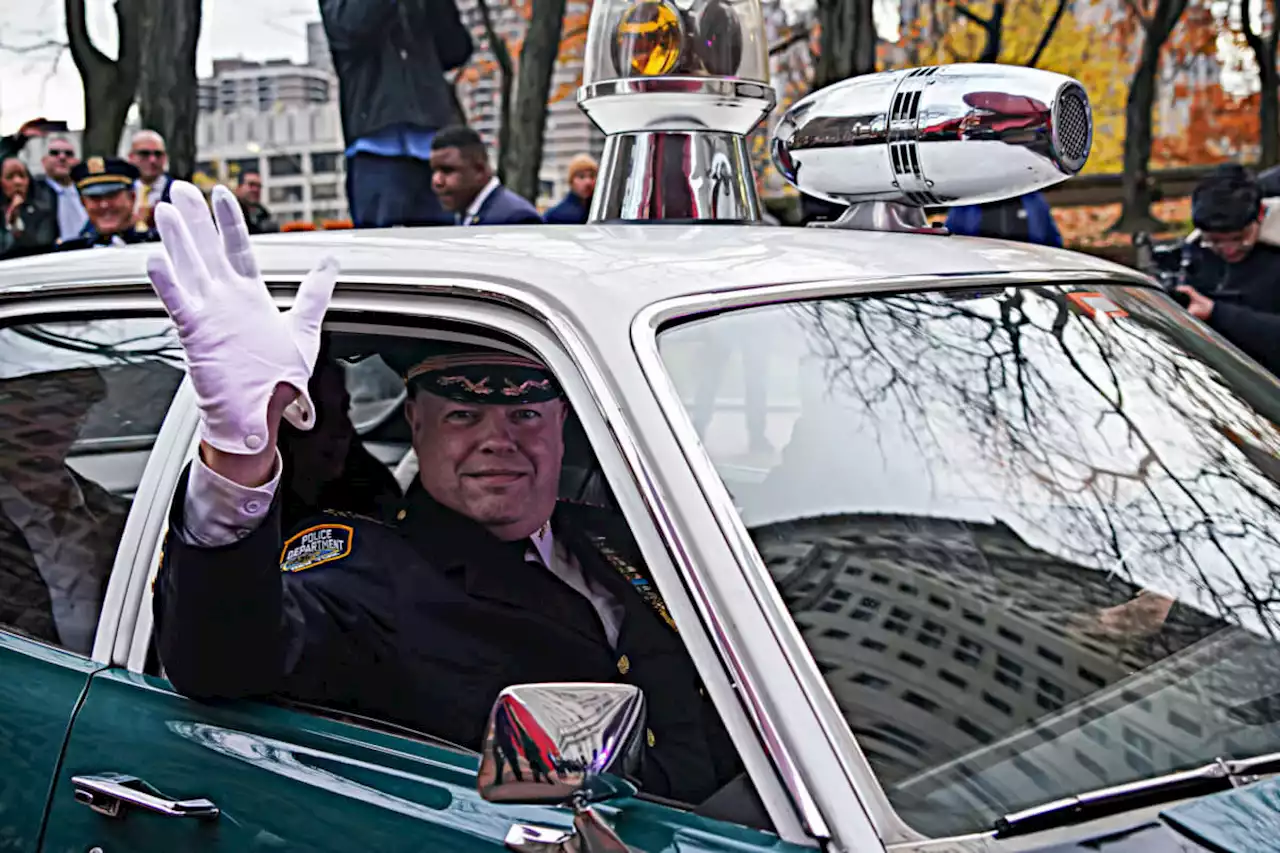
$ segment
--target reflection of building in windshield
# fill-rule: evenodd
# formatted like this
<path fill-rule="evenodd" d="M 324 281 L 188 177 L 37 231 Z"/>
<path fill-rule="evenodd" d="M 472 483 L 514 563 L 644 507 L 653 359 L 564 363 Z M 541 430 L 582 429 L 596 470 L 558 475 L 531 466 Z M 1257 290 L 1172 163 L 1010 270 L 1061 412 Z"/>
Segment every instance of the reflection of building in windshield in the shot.
<path fill-rule="evenodd" d="M 1151 696 L 1182 675 L 1174 671 L 1153 686 L 1151 672 L 1187 669 L 1181 659 L 1204 638 L 1234 634 L 1224 622 L 1176 602 L 1161 625 L 1125 635 L 1106 630 L 1098 612 L 1134 599 L 1141 589 L 1114 575 L 1076 565 L 1027 544 L 1007 526 L 911 516 L 837 515 L 755 529 L 756 543 L 849 724 L 896 805 L 924 832 L 932 819 L 940 832 L 973 827 L 973 814 L 1002 814 L 1015 808 L 1204 761 L 1233 746 L 1215 702 Z M 1038 746 L 1062 736 L 1061 718 L 1070 713 L 1074 721 L 1066 728 L 1082 735 L 1067 749 L 1044 748 L 1049 760 L 1034 762 L 1015 755 L 990 779 L 969 769 L 949 777 L 945 802 L 958 813 L 936 815 L 938 784 L 921 784 L 895 797 L 895 786 L 1034 726 Z M 1147 689 L 1135 694 L 1128 679 L 1143 670 Z M 1125 714 L 1102 718 L 1122 707 Z"/>

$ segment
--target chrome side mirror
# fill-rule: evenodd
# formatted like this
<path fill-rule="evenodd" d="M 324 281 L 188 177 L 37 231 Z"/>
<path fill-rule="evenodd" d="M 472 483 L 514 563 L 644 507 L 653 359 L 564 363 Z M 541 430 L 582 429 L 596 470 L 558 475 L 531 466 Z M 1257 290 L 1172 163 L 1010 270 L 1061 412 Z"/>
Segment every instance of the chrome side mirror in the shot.
<path fill-rule="evenodd" d="M 512 686 L 501 692 L 492 709 L 482 749 L 477 785 L 480 795 L 489 802 L 570 806 L 574 812 L 573 830 L 521 825 L 513 826 L 506 839 L 507 848 L 522 851 L 627 851 L 627 847 L 590 807 L 592 803 L 634 795 L 638 790 L 633 782 L 642 756 L 645 713 L 643 693 L 632 685 L 567 683 Z"/>

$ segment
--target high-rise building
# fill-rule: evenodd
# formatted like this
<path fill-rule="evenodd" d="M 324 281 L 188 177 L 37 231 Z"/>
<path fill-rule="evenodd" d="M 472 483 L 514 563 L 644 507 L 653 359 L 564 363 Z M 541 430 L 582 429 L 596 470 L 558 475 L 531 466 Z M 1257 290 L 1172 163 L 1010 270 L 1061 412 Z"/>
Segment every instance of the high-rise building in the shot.
<path fill-rule="evenodd" d="M 200 111 L 197 130 L 198 172 L 233 185 L 241 174 L 256 172 L 263 178 L 263 202 L 278 222 L 347 219 L 344 144 L 337 98 L 337 83 L 323 29 L 318 23 L 307 26 L 308 64 L 300 65 L 286 61 L 250 62 L 239 59 L 215 59 L 213 76 L 200 82 Z"/>

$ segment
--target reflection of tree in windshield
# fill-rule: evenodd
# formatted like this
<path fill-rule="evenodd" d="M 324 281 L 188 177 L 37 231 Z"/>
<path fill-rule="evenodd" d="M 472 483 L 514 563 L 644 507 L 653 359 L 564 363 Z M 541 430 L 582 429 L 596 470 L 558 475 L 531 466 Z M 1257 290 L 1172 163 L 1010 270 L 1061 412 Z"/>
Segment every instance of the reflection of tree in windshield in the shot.
<path fill-rule="evenodd" d="M 802 405 L 790 428 L 788 444 L 758 483 L 737 474 L 722 441 L 707 445 L 830 688 L 893 803 L 914 827 L 938 835 L 982 828 L 1003 813 L 1076 793 L 1233 757 L 1280 750 L 1280 670 L 1271 664 L 1280 564 L 1280 432 L 1280 396 L 1273 381 L 1206 335 L 1153 291 L 1103 287 L 1091 295 L 1043 286 L 975 292 L 830 300 L 752 309 L 755 326 L 724 316 L 664 333 L 664 359 L 685 396 L 697 384 L 703 338 L 724 346 L 750 332 L 783 364 L 773 376 L 800 375 Z"/>
<path fill-rule="evenodd" d="M 848 395 L 841 400 L 863 408 L 871 429 L 906 434 L 935 478 L 941 470 L 952 480 L 941 488 L 961 488 L 998 501 L 1000 515 L 1024 535 L 1055 552 L 1273 634 L 1280 551 L 1277 547 L 1276 482 L 1249 459 L 1270 455 L 1277 444 L 1275 427 L 1236 395 L 1211 368 L 1171 341 L 1171 315 L 1136 298 L 1123 299 L 1129 318 L 1095 323 L 1075 312 L 1063 289 L 1014 289 L 995 298 L 953 300 L 928 295 L 809 303 L 795 308 L 832 383 Z M 955 470 L 966 465 L 980 465 L 980 470 Z M 1233 358 L 1217 349 L 1218 361 Z M 1181 340 L 1195 333 L 1178 330 Z"/>

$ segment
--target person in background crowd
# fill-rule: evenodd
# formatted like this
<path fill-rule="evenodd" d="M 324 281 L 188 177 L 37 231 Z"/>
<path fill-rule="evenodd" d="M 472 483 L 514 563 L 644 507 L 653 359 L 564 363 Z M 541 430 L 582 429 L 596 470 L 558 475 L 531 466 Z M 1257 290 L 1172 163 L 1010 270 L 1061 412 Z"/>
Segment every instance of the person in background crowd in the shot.
<path fill-rule="evenodd" d="M 30 139 L 45 135 L 45 127 L 49 122 L 43 118 L 36 118 L 28 121 L 21 126 L 17 132 L 9 136 L 0 138 L 0 160 L 19 156 Z"/>
<path fill-rule="evenodd" d="M 595 188 L 598 170 L 597 160 L 586 154 L 579 154 L 570 161 L 567 172 L 570 190 L 563 200 L 548 210 L 544 216 L 545 222 L 549 224 L 584 224 L 587 220 Z"/>
<path fill-rule="evenodd" d="M 485 145 L 477 132 L 468 127 L 454 126 L 442 130 L 434 136 L 431 153 L 432 183 L 436 195 L 445 209 L 454 215 L 456 223 L 462 225 L 512 224 L 542 223 L 542 218 L 530 202 L 503 186 L 493 173 Z"/>
<path fill-rule="evenodd" d="M 60 248 L 66 250 L 120 245 L 159 240 L 158 232 L 153 229 L 138 229 L 135 187 L 139 180 L 139 171 L 130 162 L 114 158 L 90 157 L 75 167 L 71 172 L 88 214 L 89 221 L 79 237 L 61 242 Z"/>
<path fill-rule="evenodd" d="M 135 190 L 135 220 L 140 230 L 151 228 L 154 206 L 162 201 L 168 201 L 172 180 L 167 170 L 168 165 L 165 139 L 158 133 L 151 130 L 141 130 L 133 136 L 128 160 L 138 169 L 139 177 Z"/>
<path fill-rule="evenodd" d="M 953 233 L 968 236 L 977 236 L 1031 243 L 1062 248 L 1063 242 L 1046 199 L 1040 192 L 1033 192 L 1022 196 L 981 205 L 969 205 L 952 208 L 946 217 L 946 228 Z"/>
<path fill-rule="evenodd" d="M 43 182 L 33 182 L 25 164 L 16 157 L 10 157 L 0 162 L 0 202 L 3 206 L 3 221 L 0 225 L 0 259 L 49 251 L 55 247 L 58 237 L 56 198 Z"/>
<path fill-rule="evenodd" d="M 80 235 L 88 221 L 88 216 L 71 176 L 71 170 L 80 162 L 72 144 L 66 137 L 54 137 L 49 140 L 42 162 L 44 170 L 44 184 L 56 195 L 58 230 L 58 239 L 63 240 L 72 239 Z"/>
<path fill-rule="evenodd" d="M 451 0 L 321 0 L 320 10 L 339 82 L 341 119 L 347 147 L 347 195 L 355 228 L 447 224 L 452 221 L 432 192 L 431 147 L 435 131 L 455 121 L 455 106 L 443 72 L 466 63 L 473 48 Z"/>
<path fill-rule="evenodd" d="M 1209 296 L 1194 286 L 1182 286 L 1177 289 L 1188 297 L 1187 311 L 1209 325 L 1273 373 L 1280 375 L 1280 248 L 1257 242 L 1263 216 L 1262 189 L 1250 172 L 1238 164 L 1224 164 L 1216 169 L 1197 186 L 1192 195 L 1192 221 L 1201 232 L 1200 247 L 1222 261 L 1224 268 L 1221 279 Z M 1208 289 L 1212 282 L 1200 282 L 1199 286 Z"/>
<path fill-rule="evenodd" d="M 250 234 L 273 233 L 279 231 L 279 227 L 271 218 L 270 212 L 261 202 L 263 185 L 261 175 L 255 172 L 245 172 L 240 175 L 236 193 L 246 220 Z"/>

